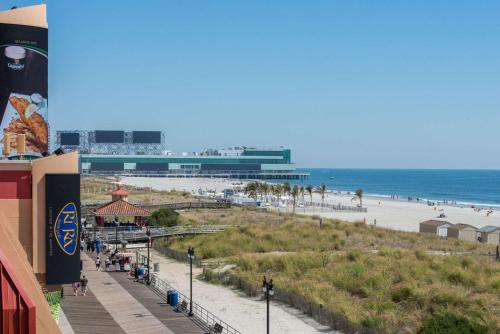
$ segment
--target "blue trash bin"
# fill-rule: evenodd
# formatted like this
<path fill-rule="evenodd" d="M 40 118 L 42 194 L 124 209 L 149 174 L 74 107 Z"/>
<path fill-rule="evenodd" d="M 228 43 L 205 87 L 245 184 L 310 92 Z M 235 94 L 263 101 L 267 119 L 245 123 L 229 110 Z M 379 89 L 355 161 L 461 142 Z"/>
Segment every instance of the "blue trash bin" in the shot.
<path fill-rule="evenodd" d="M 179 299 L 178 292 L 176 290 L 172 290 L 170 293 L 170 306 L 175 307 L 178 305 L 178 297 Z"/>

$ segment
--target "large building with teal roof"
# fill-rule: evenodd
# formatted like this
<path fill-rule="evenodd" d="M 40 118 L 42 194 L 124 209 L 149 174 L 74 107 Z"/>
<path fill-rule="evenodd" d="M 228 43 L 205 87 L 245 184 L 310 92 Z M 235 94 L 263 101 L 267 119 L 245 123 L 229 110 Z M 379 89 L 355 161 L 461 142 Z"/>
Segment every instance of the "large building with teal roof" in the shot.
<path fill-rule="evenodd" d="M 76 150 L 80 152 L 81 170 L 82 174 L 138 176 L 191 177 L 214 177 L 248 179 L 296 179 L 307 178 L 308 174 L 297 171 L 291 157 L 291 150 L 286 148 L 272 149 L 262 149 L 243 147 L 215 150 L 211 149 L 198 153 L 183 153 L 179 155 L 175 155 L 165 150 L 164 133 L 153 133 L 149 134 L 144 131 L 87 131 L 76 130 L 72 131 L 57 131 L 56 145 L 66 151 Z"/>

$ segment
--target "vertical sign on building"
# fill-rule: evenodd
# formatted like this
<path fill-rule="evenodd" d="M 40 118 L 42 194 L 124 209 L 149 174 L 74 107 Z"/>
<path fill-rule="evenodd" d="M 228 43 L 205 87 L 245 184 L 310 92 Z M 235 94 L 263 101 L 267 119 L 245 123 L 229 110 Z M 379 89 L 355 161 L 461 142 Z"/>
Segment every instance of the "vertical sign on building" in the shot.
<path fill-rule="evenodd" d="M 80 234 L 81 230 L 80 219 L 80 174 L 46 174 L 46 219 L 47 221 L 46 232 L 47 237 L 46 242 L 46 284 L 69 284 L 80 280 Z"/>
<path fill-rule="evenodd" d="M 37 156 L 48 151 L 48 135 L 49 135 L 47 118 L 48 100 L 48 31 L 46 19 L 46 5 L 37 5 L 0 12 L 0 141 L 3 140 L 4 133 L 9 133 L 13 139 L 19 134 L 26 134 L 26 154 Z M 17 140 L 11 140 L 11 148 L 13 152 L 17 152 Z"/>

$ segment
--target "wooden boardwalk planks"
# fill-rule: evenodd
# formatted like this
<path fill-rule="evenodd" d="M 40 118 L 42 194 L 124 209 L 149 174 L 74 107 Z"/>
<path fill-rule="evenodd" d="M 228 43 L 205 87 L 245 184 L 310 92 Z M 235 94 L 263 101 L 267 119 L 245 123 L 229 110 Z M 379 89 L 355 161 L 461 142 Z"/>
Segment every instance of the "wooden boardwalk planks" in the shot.
<path fill-rule="evenodd" d="M 175 333 L 184 334 L 201 334 L 206 332 L 188 317 L 181 313 L 177 312 L 170 306 L 165 304 L 165 300 L 159 296 L 146 285 L 129 280 L 124 273 L 111 273 L 111 276 L 121 285 L 137 300 L 147 308 L 154 316 Z"/>
<path fill-rule="evenodd" d="M 102 333 L 125 334 L 125 333 L 112 317 L 98 301 L 92 291 L 88 290 L 86 296 L 79 295 L 75 297 L 72 289 L 70 285 L 64 286 L 65 296 L 61 301 L 61 306 L 68 322 L 73 330 L 74 334 L 87 334 Z"/>

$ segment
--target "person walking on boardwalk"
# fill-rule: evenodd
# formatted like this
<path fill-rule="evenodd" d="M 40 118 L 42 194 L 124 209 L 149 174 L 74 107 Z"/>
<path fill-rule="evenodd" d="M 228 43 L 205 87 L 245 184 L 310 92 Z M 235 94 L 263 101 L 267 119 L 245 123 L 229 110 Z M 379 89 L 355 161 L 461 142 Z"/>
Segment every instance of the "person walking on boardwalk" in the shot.
<path fill-rule="evenodd" d="M 74 296 L 77 296 L 78 294 L 78 290 L 80 286 L 80 282 L 74 282 L 73 281 L 72 286 L 74 292 Z"/>
<path fill-rule="evenodd" d="M 87 287 L 88 283 L 88 280 L 84 274 L 82 278 L 80 281 L 81 289 L 83 297 L 84 296 L 86 296 Z"/>
<path fill-rule="evenodd" d="M 109 258 L 106 258 L 105 263 L 105 271 L 109 271 L 109 267 L 111 262 L 110 262 Z"/>
<path fill-rule="evenodd" d="M 100 271 L 100 267 L 101 261 L 100 263 L 100 258 L 98 255 L 95 262 L 96 266 L 96 270 L 99 271 Z"/>

